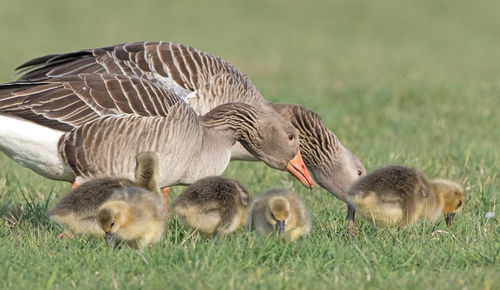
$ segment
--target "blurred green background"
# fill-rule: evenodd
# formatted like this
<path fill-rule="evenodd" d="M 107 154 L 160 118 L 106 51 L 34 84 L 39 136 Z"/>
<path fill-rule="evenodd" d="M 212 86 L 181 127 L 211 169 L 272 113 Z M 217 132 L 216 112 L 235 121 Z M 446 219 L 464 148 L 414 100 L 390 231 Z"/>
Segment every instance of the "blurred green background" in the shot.
<path fill-rule="evenodd" d="M 248 75 L 268 100 L 301 104 L 318 112 L 343 143 L 359 157 L 369 171 L 379 166 L 396 163 L 419 168 L 429 177 L 450 178 L 463 184 L 469 198 L 452 231 L 454 239 L 436 240 L 434 228 L 427 226 L 397 233 L 376 230 L 360 221 L 362 232 L 355 242 L 343 236 L 345 205 L 319 188 L 307 191 L 285 174 L 256 163 L 232 163 L 224 174 L 238 178 L 255 194 L 276 186 L 294 187 L 310 208 L 315 223 L 310 237 L 295 244 L 280 245 L 279 241 L 263 242 L 244 235 L 221 245 L 195 240 L 189 253 L 178 243 L 185 233 L 175 226 L 174 233 L 142 257 L 123 251 L 118 254 L 109 251 L 98 242 L 84 240 L 53 245 L 49 242 L 57 231 L 43 222 L 43 202 L 52 188 L 59 197 L 70 187 L 67 183 L 47 181 L 0 155 L 0 210 L 16 203 L 40 204 L 25 213 L 45 226 L 22 225 L 12 228 L 5 223 L 1 228 L 0 260 L 4 261 L 0 274 L 6 288 L 15 285 L 30 287 L 39 281 L 47 287 L 69 285 L 116 288 L 159 287 L 163 277 L 175 277 L 174 288 L 206 287 L 241 288 L 297 288 L 338 286 L 342 288 L 494 288 L 499 285 L 500 230 L 496 203 L 499 197 L 500 149 L 500 1 L 446 1 L 438 0 L 404 1 L 387 0 L 373 1 L 261 1 L 92 1 L 10 1 L 2 0 L 0 11 L 0 83 L 15 80 L 14 68 L 25 61 L 41 55 L 143 40 L 165 40 L 187 44 L 230 61 Z M 63 254 L 73 255 L 75 251 L 85 258 L 87 265 L 80 264 L 77 258 L 67 258 Z M 484 213 L 494 211 L 497 216 L 486 222 Z M 30 202 L 24 201 L 19 192 L 30 192 Z M 97 268 L 103 275 L 89 279 Z M 44 250 L 54 260 L 47 263 Z M 132 274 L 126 267 L 137 267 Z M 181 191 L 174 188 L 173 197 Z"/>
<path fill-rule="evenodd" d="M 409 78 L 415 80 L 431 78 L 467 82 L 473 80 L 498 81 L 500 60 L 498 56 L 500 18 L 498 14 L 498 1 L 359 1 L 184 1 L 25 1 L 3 1 L 0 22 L 1 41 L 3 52 L 0 59 L 3 80 L 9 76 L 9 70 L 29 58 L 40 54 L 96 47 L 125 42 L 145 40 L 170 40 L 188 44 L 229 60 L 247 72 L 257 83 L 275 83 L 280 80 L 292 81 L 297 88 L 309 86 L 339 89 L 353 84 L 378 83 Z"/>

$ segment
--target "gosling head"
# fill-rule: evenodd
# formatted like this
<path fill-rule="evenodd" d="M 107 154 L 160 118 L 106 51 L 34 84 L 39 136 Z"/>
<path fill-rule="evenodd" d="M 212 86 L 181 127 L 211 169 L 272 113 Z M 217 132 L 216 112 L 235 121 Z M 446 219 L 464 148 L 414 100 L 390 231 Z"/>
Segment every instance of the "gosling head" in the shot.
<path fill-rule="evenodd" d="M 432 181 L 431 184 L 442 202 L 443 210 L 447 226 L 450 227 L 454 218 L 455 214 L 460 211 L 463 207 L 465 196 L 464 192 L 462 187 L 456 183 L 446 180 L 442 180 L 438 179 Z"/>
<path fill-rule="evenodd" d="M 103 204 L 99 209 L 97 216 L 97 221 L 100 228 L 105 232 L 106 236 L 106 240 L 109 244 L 113 242 L 116 233 L 121 228 L 126 225 L 129 211 L 129 207 L 126 203 L 119 201 L 111 201 Z"/>
<path fill-rule="evenodd" d="M 277 196 L 270 199 L 268 205 L 266 212 L 266 219 L 271 225 L 275 225 L 276 230 L 278 234 L 282 234 L 285 232 L 285 228 L 290 216 L 290 206 L 287 200 L 281 197 Z"/>

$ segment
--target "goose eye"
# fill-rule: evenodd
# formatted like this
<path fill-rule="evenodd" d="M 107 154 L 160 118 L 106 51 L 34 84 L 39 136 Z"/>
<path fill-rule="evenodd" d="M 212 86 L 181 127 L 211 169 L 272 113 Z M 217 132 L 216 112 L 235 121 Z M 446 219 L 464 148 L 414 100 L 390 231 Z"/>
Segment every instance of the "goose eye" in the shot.
<path fill-rule="evenodd" d="M 457 208 L 458 208 L 462 205 L 462 201 L 460 200 L 458 203 Z"/>
<path fill-rule="evenodd" d="M 288 135 L 288 139 L 291 141 L 293 141 L 295 137 L 294 134 L 290 133 Z"/>
<path fill-rule="evenodd" d="M 357 171 L 358 176 L 361 176 L 363 172 L 361 171 L 363 170 L 359 169 Z"/>

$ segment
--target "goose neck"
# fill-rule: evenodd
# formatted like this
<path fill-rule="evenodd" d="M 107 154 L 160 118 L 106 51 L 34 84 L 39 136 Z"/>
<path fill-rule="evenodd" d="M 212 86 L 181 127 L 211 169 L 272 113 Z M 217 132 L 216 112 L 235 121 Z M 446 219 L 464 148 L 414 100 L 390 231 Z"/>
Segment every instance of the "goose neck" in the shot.
<path fill-rule="evenodd" d="M 200 118 L 202 126 L 207 130 L 212 130 L 220 132 L 226 132 L 226 134 L 231 136 L 235 142 L 241 139 L 247 133 L 255 130 L 258 119 L 258 114 L 256 108 L 247 104 L 241 103 L 229 103 L 218 106 Z"/>

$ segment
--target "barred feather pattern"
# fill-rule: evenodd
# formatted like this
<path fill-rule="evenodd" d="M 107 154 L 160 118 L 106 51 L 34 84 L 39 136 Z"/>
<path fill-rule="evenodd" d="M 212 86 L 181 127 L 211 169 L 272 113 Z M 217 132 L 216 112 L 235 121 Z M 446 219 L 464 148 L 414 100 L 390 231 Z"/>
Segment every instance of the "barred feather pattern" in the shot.
<path fill-rule="evenodd" d="M 131 76 L 107 74 L 78 74 L 55 79 L 49 79 L 37 82 L 11 83 L 0 85 L 0 112 L 18 116 L 56 129 L 68 131 L 76 127 L 97 119 L 106 115 L 124 115 L 128 114 L 142 116 L 167 116 L 168 108 L 179 102 L 185 102 L 168 90 L 157 84 L 146 80 Z"/>
<path fill-rule="evenodd" d="M 84 73 L 105 73 L 132 76 L 148 80 L 163 86 L 189 102 L 198 115 L 203 115 L 218 105 L 229 102 L 243 102 L 255 105 L 261 105 L 265 102 L 262 96 L 248 77 L 236 67 L 227 61 L 185 45 L 171 42 L 139 42 L 62 54 L 44 56 L 29 61 L 18 67 L 25 74 L 17 81 L 44 79 Z"/>
<path fill-rule="evenodd" d="M 236 133 L 235 137 L 239 140 L 247 140 L 247 142 L 251 142 L 256 149 L 262 149 L 263 144 L 258 141 L 264 138 L 256 128 L 260 112 L 258 108 L 242 103 L 229 103 L 218 106 L 200 118 L 203 125 L 208 128 L 223 128 L 223 130 L 230 130 Z"/>
<path fill-rule="evenodd" d="M 158 182 L 160 187 L 172 185 L 181 180 L 185 173 L 186 167 L 201 151 L 201 143 L 203 136 L 202 130 L 197 116 L 188 105 L 180 103 L 172 107 L 167 117 L 146 117 L 130 115 L 106 116 L 76 128 L 62 136 L 59 143 L 59 150 L 63 159 L 72 169 L 76 175 L 85 179 L 112 176 L 123 178 L 133 179 L 135 170 L 135 156 L 140 152 L 148 151 L 155 152 L 159 157 L 159 178 Z"/>
<path fill-rule="evenodd" d="M 294 127 L 298 129 L 299 133 L 300 149 L 306 167 L 313 171 L 320 169 L 332 169 L 335 162 L 335 157 L 339 147 L 339 141 L 335 134 L 327 128 L 319 115 L 315 112 L 307 109 L 300 105 L 286 104 L 272 104 L 273 108 L 291 122 Z"/>

